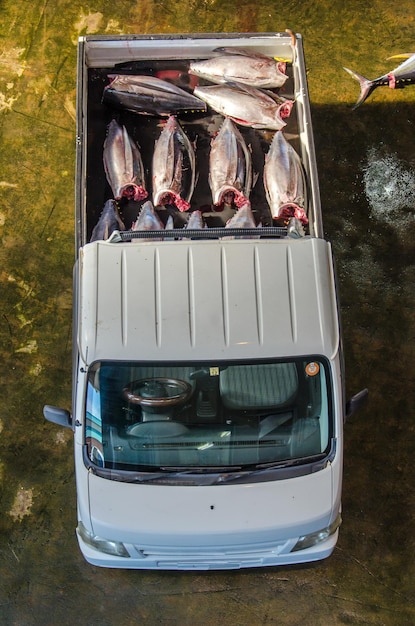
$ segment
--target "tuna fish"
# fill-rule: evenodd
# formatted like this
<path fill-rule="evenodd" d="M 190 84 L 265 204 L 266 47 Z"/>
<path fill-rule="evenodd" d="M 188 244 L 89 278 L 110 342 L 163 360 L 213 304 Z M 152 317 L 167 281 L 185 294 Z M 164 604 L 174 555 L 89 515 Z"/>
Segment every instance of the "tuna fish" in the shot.
<path fill-rule="evenodd" d="M 200 210 L 195 210 L 190 213 L 186 228 L 191 229 L 200 229 L 205 228 L 205 224 L 203 220 L 202 213 Z"/>
<path fill-rule="evenodd" d="M 194 93 L 218 113 L 230 118 L 239 125 L 260 129 L 279 130 L 286 125 L 285 119 L 290 115 L 293 105 L 293 101 L 277 97 L 276 95 L 250 86 L 237 83 L 230 83 L 226 85 L 217 85 L 196 87 Z"/>
<path fill-rule="evenodd" d="M 238 210 L 232 218 L 226 223 L 225 228 L 255 228 L 256 226 L 251 207 L 249 203 L 246 203 L 240 208 Z"/>
<path fill-rule="evenodd" d="M 110 199 L 106 202 L 100 217 L 92 232 L 90 240 L 91 242 L 99 240 L 107 240 L 115 230 L 125 230 L 125 226 L 119 214 L 116 203 L 113 199 Z"/>
<path fill-rule="evenodd" d="M 230 118 L 226 118 L 216 136 L 212 141 L 209 159 L 209 183 L 212 193 L 214 205 L 218 206 L 222 204 L 227 194 L 231 194 L 231 198 L 237 207 L 241 207 L 248 201 L 252 182 L 252 171 L 251 154 L 240 132 Z"/>
<path fill-rule="evenodd" d="M 153 201 L 155 206 L 170 204 L 175 205 L 181 212 L 190 209 L 190 201 L 195 185 L 195 155 L 194 148 L 175 117 L 170 115 L 154 147 L 152 166 Z"/>
<path fill-rule="evenodd" d="M 191 62 L 189 66 L 189 73 L 210 81 L 216 83 L 237 82 L 249 85 L 254 87 L 269 88 L 276 88 L 280 87 L 284 84 L 288 77 L 285 73 L 286 67 L 286 62 L 282 61 L 276 61 L 272 58 L 260 53 L 237 48 L 219 48 L 213 51 L 223 53 L 219 56 L 216 56 L 206 60 Z"/>
<path fill-rule="evenodd" d="M 276 131 L 265 159 L 263 179 L 267 199 L 273 219 L 294 217 L 300 220 L 302 224 L 307 224 L 308 220 L 305 211 L 306 182 L 303 168 L 300 157 L 285 137 L 282 131 Z"/>
<path fill-rule="evenodd" d="M 407 57 L 406 60 L 393 70 L 373 80 L 370 80 L 348 68 L 344 68 L 353 78 L 359 82 L 360 88 L 360 94 L 356 104 L 352 107 L 355 109 L 362 104 L 377 87 L 384 86 L 388 86 L 393 89 L 396 88 L 402 88 L 407 85 L 415 83 L 415 53 L 408 55 L 397 55 L 398 58 Z"/>
<path fill-rule="evenodd" d="M 287 226 L 287 233 L 288 237 L 295 238 L 295 239 L 300 238 L 305 236 L 305 232 L 302 224 L 300 220 L 295 217 L 291 217 L 286 221 L 288 221 Z"/>
<path fill-rule="evenodd" d="M 167 81 L 151 76 L 122 75 L 109 76 L 111 83 L 103 89 L 103 102 L 115 107 L 141 114 L 165 116 L 186 112 L 197 111 L 206 111 L 206 104 L 192 94 Z"/>
<path fill-rule="evenodd" d="M 103 157 L 104 167 L 107 179 L 110 185 L 115 199 L 118 200 L 125 197 L 131 200 L 139 201 L 147 197 L 147 192 L 145 188 L 144 175 L 144 171 L 141 156 L 138 147 L 129 135 L 125 126 L 120 126 L 114 118 L 109 125 L 108 129 L 108 133 L 104 143 Z"/>
<path fill-rule="evenodd" d="M 163 230 L 164 228 L 163 224 L 156 212 L 151 201 L 146 201 L 141 208 L 141 209 L 136 221 L 132 225 L 132 231 L 142 231 Z"/>

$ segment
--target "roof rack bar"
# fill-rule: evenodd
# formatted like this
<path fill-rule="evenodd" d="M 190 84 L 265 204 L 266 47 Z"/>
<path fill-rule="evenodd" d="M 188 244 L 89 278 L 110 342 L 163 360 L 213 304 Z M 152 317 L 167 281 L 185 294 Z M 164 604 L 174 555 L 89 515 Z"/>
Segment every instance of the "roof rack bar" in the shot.
<path fill-rule="evenodd" d="M 234 237 L 239 238 L 255 237 L 258 238 L 275 238 L 287 237 L 288 231 L 286 227 L 271 227 L 249 228 L 222 228 L 185 229 L 168 229 L 149 231 L 121 231 L 115 230 L 108 240 L 111 243 L 116 243 L 122 241 L 128 241 L 134 239 L 215 239 Z"/>

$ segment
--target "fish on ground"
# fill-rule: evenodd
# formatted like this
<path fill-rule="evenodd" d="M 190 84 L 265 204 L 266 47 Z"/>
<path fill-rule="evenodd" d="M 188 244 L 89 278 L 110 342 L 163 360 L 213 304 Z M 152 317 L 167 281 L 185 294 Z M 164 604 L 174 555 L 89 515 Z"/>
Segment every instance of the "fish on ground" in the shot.
<path fill-rule="evenodd" d="M 153 76 L 127 75 L 110 75 L 111 83 L 104 88 L 103 97 L 103 102 L 118 109 L 128 110 L 134 113 L 161 116 L 167 116 L 187 112 L 206 112 L 206 104 L 194 95 L 165 80 Z"/>
<path fill-rule="evenodd" d="M 113 193 L 115 199 L 119 200 L 124 197 L 130 200 L 140 201 L 148 196 L 147 192 L 145 188 L 144 170 L 140 152 L 137 145 L 129 135 L 125 127 L 120 125 L 114 118 L 109 124 L 107 136 L 104 143 L 103 156 L 104 167 L 107 179 Z"/>
<path fill-rule="evenodd" d="M 195 95 L 206 102 L 212 109 L 240 125 L 260 129 L 279 130 L 286 125 L 285 119 L 290 115 L 294 102 L 290 100 L 278 97 L 276 94 L 238 83 L 229 83 L 225 85 L 198 86 L 194 90 Z"/>
<path fill-rule="evenodd" d="M 277 88 L 283 86 L 288 77 L 285 73 L 286 61 L 277 61 L 273 58 L 258 52 L 251 51 L 239 48 L 224 47 L 213 50 L 222 54 L 205 60 L 189 62 L 189 73 L 215 83 L 238 82 L 255 87 L 268 88 Z"/>
<path fill-rule="evenodd" d="M 125 226 L 119 214 L 116 202 L 112 199 L 108 199 L 105 204 L 100 217 L 92 232 L 90 242 L 101 240 L 107 240 L 115 230 L 125 230 Z"/>
<path fill-rule="evenodd" d="M 165 205 L 175 205 L 181 212 L 190 209 L 190 200 L 194 190 L 196 178 L 196 163 L 194 147 L 180 125 L 175 116 L 170 116 L 155 144 L 152 162 L 152 180 L 153 200 L 154 206 Z"/>
<path fill-rule="evenodd" d="M 263 178 L 267 201 L 274 219 L 288 219 L 292 217 L 299 219 L 302 224 L 308 224 L 308 219 L 305 212 L 306 190 L 306 181 L 303 167 L 300 157 L 281 131 L 276 131 L 265 159 Z"/>
<path fill-rule="evenodd" d="M 212 139 L 209 157 L 209 175 L 208 179 L 212 194 L 214 206 L 219 206 L 225 202 L 229 204 L 233 203 L 238 207 L 244 206 L 249 199 L 252 182 L 252 166 L 251 153 L 238 129 L 229 117 L 225 119 L 216 136 Z"/>
<path fill-rule="evenodd" d="M 373 80 L 369 80 L 360 74 L 344 66 L 345 71 L 349 73 L 355 80 L 359 82 L 360 88 L 360 93 L 357 101 L 352 108 L 355 109 L 362 104 L 377 87 L 386 86 L 393 89 L 398 88 L 402 88 L 411 84 L 415 84 L 415 53 L 399 55 L 390 58 L 400 58 L 404 57 L 406 59 L 399 66 L 385 74 Z"/>

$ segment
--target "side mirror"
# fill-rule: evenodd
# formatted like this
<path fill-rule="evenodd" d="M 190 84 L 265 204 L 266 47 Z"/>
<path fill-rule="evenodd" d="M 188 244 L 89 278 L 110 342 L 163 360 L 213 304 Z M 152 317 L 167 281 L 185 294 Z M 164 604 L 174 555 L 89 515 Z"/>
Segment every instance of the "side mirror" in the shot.
<path fill-rule="evenodd" d="M 56 424 L 60 426 L 72 428 L 72 420 L 70 412 L 64 409 L 49 405 L 45 405 L 43 409 L 43 413 L 45 418 L 52 423 Z"/>
<path fill-rule="evenodd" d="M 365 404 L 367 400 L 368 396 L 368 390 L 369 389 L 365 388 L 353 396 L 347 401 L 346 406 L 346 410 L 345 419 L 351 416 Z"/>

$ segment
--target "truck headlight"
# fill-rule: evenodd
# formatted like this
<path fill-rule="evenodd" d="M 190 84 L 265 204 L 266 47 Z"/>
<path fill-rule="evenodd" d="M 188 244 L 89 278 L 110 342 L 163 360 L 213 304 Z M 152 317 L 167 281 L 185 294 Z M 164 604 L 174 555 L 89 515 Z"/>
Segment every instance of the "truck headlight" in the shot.
<path fill-rule="evenodd" d="M 307 549 L 312 547 L 327 540 L 330 536 L 334 534 L 340 526 L 342 521 L 340 513 L 333 523 L 327 527 L 315 532 L 306 535 L 300 536 L 297 542 L 290 552 L 292 552 Z"/>
<path fill-rule="evenodd" d="M 88 545 L 98 551 L 115 556 L 124 557 L 130 557 L 130 556 L 123 543 L 103 538 L 89 532 L 81 522 L 79 522 L 77 528 L 77 532 L 83 541 Z"/>

